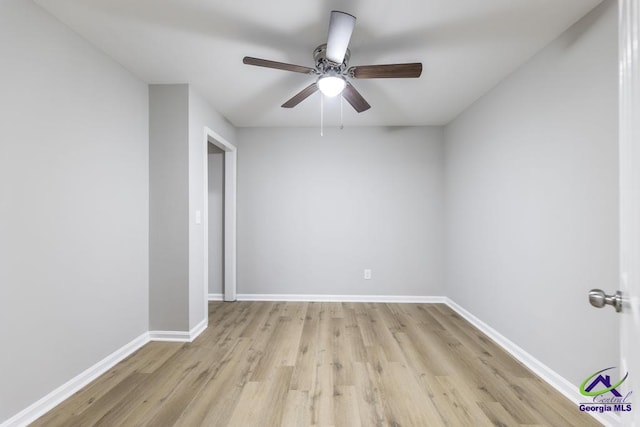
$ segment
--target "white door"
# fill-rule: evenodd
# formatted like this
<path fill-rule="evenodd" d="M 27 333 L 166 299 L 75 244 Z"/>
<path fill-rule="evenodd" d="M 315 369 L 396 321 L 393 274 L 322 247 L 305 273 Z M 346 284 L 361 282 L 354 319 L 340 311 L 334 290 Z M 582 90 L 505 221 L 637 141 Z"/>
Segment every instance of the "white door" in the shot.
<path fill-rule="evenodd" d="M 640 29 L 640 0 L 619 0 L 620 14 L 619 28 L 620 70 L 620 241 L 621 273 L 620 288 L 623 298 L 623 306 L 620 318 L 621 330 L 621 371 L 630 373 L 625 388 L 632 391 L 632 411 L 621 413 L 624 426 L 640 426 L 640 59 L 639 55 Z"/>

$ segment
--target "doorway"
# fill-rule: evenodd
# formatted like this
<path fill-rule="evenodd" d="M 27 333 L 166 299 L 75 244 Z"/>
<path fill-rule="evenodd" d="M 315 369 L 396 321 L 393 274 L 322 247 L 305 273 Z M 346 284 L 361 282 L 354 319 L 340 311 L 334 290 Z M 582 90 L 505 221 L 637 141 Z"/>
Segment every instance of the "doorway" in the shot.
<path fill-rule="evenodd" d="M 205 313 L 208 313 L 208 299 L 222 299 L 226 301 L 236 301 L 236 295 L 236 147 L 209 128 L 205 128 L 204 137 L 204 190 L 205 194 L 204 215 L 204 275 Z"/>
<path fill-rule="evenodd" d="M 208 300 L 222 300 L 224 291 L 224 151 L 211 143 L 208 143 L 208 255 L 209 264 L 208 269 Z"/>

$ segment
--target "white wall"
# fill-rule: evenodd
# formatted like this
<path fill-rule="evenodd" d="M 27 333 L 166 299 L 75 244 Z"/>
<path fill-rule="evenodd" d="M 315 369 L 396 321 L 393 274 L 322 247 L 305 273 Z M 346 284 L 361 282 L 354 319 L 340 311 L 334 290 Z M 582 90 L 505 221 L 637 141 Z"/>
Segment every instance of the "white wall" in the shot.
<path fill-rule="evenodd" d="M 224 152 L 213 144 L 209 144 L 208 165 L 208 213 L 209 217 L 208 262 L 208 294 L 222 294 L 224 290 L 223 283 L 224 285 Z"/>
<path fill-rule="evenodd" d="M 238 131 L 238 294 L 402 295 L 427 296 L 443 295 L 443 259 L 442 128 L 415 128 L 364 128 L 326 129 L 322 138 L 317 128 L 245 128 Z M 373 270 L 373 280 L 362 280 L 365 267 Z"/>
<path fill-rule="evenodd" d="M 593 371 L 618 364 L 617 314 L 611 309 L 597 311 L 586 301 L 589 289 L 599 287 L 612 291 L 616 288 L 618 263 L 617 214 L 617 11 L 615 2 L 606 1 L 480 100 L 445 129 L 447 239 L 446 244 L 446 279 L 448 296 L 566 378 L 576 384 Z"/>
<path fill-rule="evenodd" d="M 148 127 L 147 86 L 29 1 L 5 0 L 0 3 L 0 287 L 0 335 L 3 341 L 0 356 L 0 423 L 148 330 Z"/>

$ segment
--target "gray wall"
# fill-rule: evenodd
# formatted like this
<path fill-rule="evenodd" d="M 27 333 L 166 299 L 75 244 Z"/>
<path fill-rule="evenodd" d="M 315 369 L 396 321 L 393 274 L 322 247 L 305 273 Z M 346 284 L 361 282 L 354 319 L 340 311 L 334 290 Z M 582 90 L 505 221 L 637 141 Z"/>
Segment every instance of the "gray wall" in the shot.
<path fill-rule="evenodd" d="M 29 1 L 3 0 L 0 4 L 0 226 L 0 334 L 3 344 L 0 353 L 0 422 L 15 414 L 148 330 L 148 123 L 147 86 Z"/>
<path fill-rule="evenodd" d="M 208 160 L 205 142 L 205 126 L 232 143 L 235 138 L 235 128 L 213 109 L 187 84 L 171 85 L 151 85 L 149 101 L 150 109 L 150 225 L 151 229 L 150 318 L 150 330 L 175 331 L 187 331 L 192 329 L 206 318 L 206 295 L 208 286 L 204 278 L 204 233 L 205 179 L 205 164 Z M 202 222 L 197 223 L 196 217 L 199 210 Z"/>
<path fill-rule="evenodd" d="M 208 280 L 208 293 L 213 294 L 219 294 L 223 293 L 224 273 L 224 152 L 212 144 L 209 144 L 208 165 L 208 213 L 209 217 Z"/>
<path fill-rule="evenodd" d="M 149 218 L 150 226 L 150 329 L 164 331 L 189 331 L 189 233 L 189 207 L 188 112 L 189 86 L 184 85 L 149 85 L 149 122 L 150 214 Z"/>
<path fill-rule="evenodd" d="M 428 296 L 443 295 L 443 259 L 442 128 L 366 128 L 326 129 L 322 138 L 317 128 L 245 128 L 238 131 L 238 293 L 277 294 L 374 295 L 407 295 Z M 365 267 L 373 270 L 373 280 L 362 280 Z"/>
<path fill-rule="evenodd" d="M 447 237 L 446 242 L 446 279 L 448 296 L 569 380 L 578 384 L 589 372 L 618 363 L 618 319 L 613 310 L 595 310 L 586 302 L 589 288 L 600 287 L 611 290 L 616 287 L 618 266 L 617 215 L 617 11 L 615 2 L 606 1 L 450 124 L 445 131 Z"/>
<path fill-rule="evenodd" d="M 206 297 L 208 285 L 205 281 L 204 242 L 205 244 L 204 219 L 200 225 L 195 222 L 196 211 L 200 211 L 203 216 L 207 196 L 205 192 L 205 165 L 208 160 L 207 149 L 205 143 L 205 126 L 211 130 L 231 144 L 235 144 L 236 136 L 236 130 L 231 124 L 208 104 L 194 89 L 190 87 L 189 94 L 189 232 L 189 324 L 192 329 L 207 317 L 206 305 L 207 301 Z"/>

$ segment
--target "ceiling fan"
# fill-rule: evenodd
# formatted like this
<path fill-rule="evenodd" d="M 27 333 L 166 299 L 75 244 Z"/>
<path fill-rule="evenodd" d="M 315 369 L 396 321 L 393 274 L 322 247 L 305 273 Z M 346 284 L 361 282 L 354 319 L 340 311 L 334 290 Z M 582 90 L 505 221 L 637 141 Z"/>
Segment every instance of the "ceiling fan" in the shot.
<path fill-rule="evenodd" d="M 314 93 L 319 90 L 326 96 L 332 97 L 341 94 L 358 113 L 368 110 L 370 105 L 347 79 L 398 78 L 419 78 L 422 71 L 422 63 L 408 63 L 383 65 L 349 66 L 350 54 L 348 47 L 355 24 L 356 18 L 348 13 L 337 11 L 331 11 L 327 43 L 319 46 L 313 52 L 315 64 L 314 68 L 245 56 L 242 63 L 246 64 L 301 73 L 317 76 L 317 80 L 305 88 L 283 104 L 283 108 L 292 108 Z"/>

